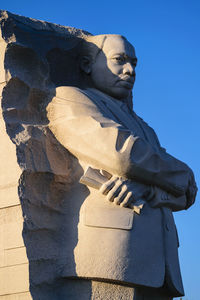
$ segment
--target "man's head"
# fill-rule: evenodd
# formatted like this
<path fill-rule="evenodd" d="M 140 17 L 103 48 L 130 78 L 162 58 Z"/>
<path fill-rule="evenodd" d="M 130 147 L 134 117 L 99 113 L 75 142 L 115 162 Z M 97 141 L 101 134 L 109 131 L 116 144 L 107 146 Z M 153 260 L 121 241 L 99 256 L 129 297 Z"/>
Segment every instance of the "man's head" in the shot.
<path fill-rule="evenodd" d="M 82 51 L 81 68 L 86 74 L 90 76 L 93 86 L 97 89 L 115 98 L 120 99 L 128 98 L 130 95 L 134 84 L 135 78 L 135 69 L 137 61 L 134 48 L 123 36 L 119 35 L 101 35 L 97 36 L 90 36 L 84 44 Z"/>

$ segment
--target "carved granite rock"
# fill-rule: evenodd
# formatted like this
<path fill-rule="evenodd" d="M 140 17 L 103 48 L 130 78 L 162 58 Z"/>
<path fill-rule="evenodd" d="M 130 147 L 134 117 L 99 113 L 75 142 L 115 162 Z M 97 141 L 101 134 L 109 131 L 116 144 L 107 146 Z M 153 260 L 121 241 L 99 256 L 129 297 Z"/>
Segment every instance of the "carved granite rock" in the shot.
<path fill-rule="evenodd" d="M 16 249 L 23 249 L 20 253 L 14 252 L 18 266 L 16 270 L 6 267 L 7 272 L 0 273 L 0 296 L 15 299 L 16 295 L 25 299 L 43 300 L 58 299 L 80 299 L 80 294 L 82 300 L 95 299 L 110 299 L 110 294 L 122 300 L 133 299 L 134 293 L 133 288 L 118 286 L 114 284 L 102 284 L 95 281 L 76 281 L 65 278 L 65 272 L 75 272 L 68 267 L 74 262 L 73 251 L 77 242 L 77 233 L 70 230 L 66 216 L 71 213 L 70 206 L 66 202 L 65 196 L 69 193 L 70 187 L 83 173 L 78 163 L 66 149 L 62 147 L 48 129 L 48 119 L 46 113 L 46 107 L 54 96 L 56 87 L 64 85 L 81 86 L 76 58 L 76 50 L 83 37 L 91 35 L 84 31 L 15 15 L 6 11 L 0 11 L 0 17 L 1 39 L 0 44 L 0 79 L 2 98 L 1 104 L 2 108 L 2 114 L 6 127 L 5 135 L 7 134 L 16 147 L 16 158 L 21 170 L 21 176 L 16 172 L 19 177 L 18 196 L 15 193 L 15 200 L 10 205 L 18 205 L 18 197 L 22 208 L 22 213 L 18 206 L 8 209 L 5 204 L 2 213 L 4 221 L 5 217 L 13 222 L 9 228 L 10 234 L 15 234 L 17 238 L 16 242 L 10 245 Z M 24 241 L 29 264 L 29 274 L 26 265 L 27 260 L 23 245 Z M 23 231 L 21 234 L 21 215 L 23 213 Z M 79 217 L 77 213 L 73 217 L 77 225 Z M 7 157 L 6 148 L 2 154 Z M 80 203 L 76 204 L 78 213 Z M 28 292 L 30 283 L 31 296 Z M 5 239 L 9 237 L 6 230 Z M 23 242 L 19 235 L 23 234 Z M 15 277 L 14 281 L 8 278 Z M 11 174 L 5 178 L 10 178 Z M 69 244 L 71 250 L 69 254 Z"/>
<path fill-rule="evenodd" d="M 189 167 L 168 154 L 160 145 L 155 132 L 132 111 L 132 90 L 135 79 L 135 69 L 137 61 L 133 46 L 121 35 L 106 35 L 94 36 L 84 31 L 14 15 L 2 10 L 0 16 L 1 34 L 1 64 L 4 68 L 1 72 L 2 81 L 5 86 L 2 93 L 2 111 L 7 133 L 11 140 L 16 146 L 17 161 L 22 171 L 19 182 L 18 192 L 23 214 L 23 237 L 29 263 L 30 292 L 34 300 L 79 299 L 86 300 L 115 299 L 134 300 L 145 299 L 170 299 L 184 294 L 180 274 L 177 249 L 177 234 L 172 212 L 187 208 L 194 203 L 196 188 L 193 174 Z M 99 192 L 91 181 L 98 178 L 94 174 L 104 180 Z"/>
<path fill-rule="evenodd" d="M 68 242 L 66 236 L 67 222 L 65 216 L 66 205 L 64 199 L 64 195 L 69 189 L 72 182 L 76 179 L 78 170 L 75 163 L 71 161 L 71 154 L 58 143 L 47 128 L 46 106 L 51 100 L 55 93 L 56 86 L 78 83 L 75 56 L 73 49 L 88 33 L 74 28 L 61 26 L 15 15 L 2 10 L 0 14 L 1 36 L 1 64 L 5 66 L 1 71 L 1 83 L 5 85 L 2 97 L 2 110 L 7 132 L 11 140 L 16 146 L 17 161 L 22 171 L 19 183 L 19 195 L 24 217 L 23 235 L 30 266 L 30 281 L 31 287 L 35 285 L 49 284 L 61 276 L 63 267 L 65 263 L 65 246 Z"/>

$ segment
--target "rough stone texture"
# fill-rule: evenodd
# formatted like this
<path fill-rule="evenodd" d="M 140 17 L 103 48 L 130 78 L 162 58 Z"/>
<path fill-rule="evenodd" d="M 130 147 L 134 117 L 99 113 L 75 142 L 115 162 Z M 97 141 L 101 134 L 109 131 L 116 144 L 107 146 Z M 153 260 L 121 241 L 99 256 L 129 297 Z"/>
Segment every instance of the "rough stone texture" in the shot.
<path fill-rule="evenodd" d="M 0 109 L 0 138 L 1 142 L 0 151 L 1 162 L 0 167 L 0 299 L 4 300 L 11 299 L 22 299 L 26 300 L 31 299 L 29 293 L 28 268 L 26 252 L 22 236 L 22 231 L 23 221 L 19 198 L 18 195 L 18 182 L 21 172 L 21 171 L 17 162 L 16 151 L 16 147 L 11 141 L 7 133 L 2 113 L 2 106 Z M 7 45 L 7 44 L 1 37 L 0 42 L 0 100 L 2 99 L 1 95 L 6 83 L 6 74 L 4 68 L 4 57 Z"/>
<path fill-rule="evenodd" d="M 50 144 L 45 137 L 47 120 L 45 114 L 45 104 L 51 99 L 55 86 L 65 84 L 70 79 L 72 85 L 74 80 L 69 61 L 73 60 L 73 53 L 66 55 L 79 41 L 87 33 L 68 27 L 60 26 L 15 15 L 1 10 L 0 15 L 1 34 L 0 43 L 0 93 L 1 98 L 0 121 L 0 135 L 1 141 L 0 154 L 1 160 L 0 171 L 0 299 L 31 300 L 29 292 L 29 279 L 27 259 L 24 243 L 26 244 L 31 267 L 32 260 L 37 265 L 37 260 L 47 266 L 53 260 L 53 265 L 44 271 L 50 275 L 45 277 L 46 282 L 54 280 L 57 274 L 55 262 L 59 256 L 58 237 L 54 232 L 56 226 L 61 228 L 62 222 L 64 222 L 62 211 L 62 198 L 63 190 L 66 190 L 65 184 L 68 179 L 63 175 L 55 175 L 50 167 L 46 153 L 46 147 L 52 148 Z M 37 244 L 37 240 L 44 240 L 42 247 L 41 244 L 36 252 L 32 251 L 32 246 Z M 49 240 L 53 242 L 48 252 L 45 248 Z M 61 195 L 58 201 L 54 203 L 55 194 Z M 40 198 L 41 188 L 44 192 L 44 199 Z M 32 271 L 30 281 L 37 275 Z M 22 212 L 24 216 L 23 241 L 22 234 L 23 222 Z M 44 278 L 39 276 L 40 285 Z M 18 182 L 21 175 L 20 185 L 18 188 Z M 23 212 L 21 211 L 20 200 L 22 205 Z M 67 65 L 69 73 L 65 71 Z M 67 172 L 67 165 L 64 171 Z M 28 184 L 28 189 L 24 188 Z"/>
<path fill-rule="evenodd" d="M 148 174 L 145 182 L 145 167 L 143 177 L 139 181 L 155 185 L 157 190 L 153 205 L 146 203 L 143 212 L 143 216 L 134 216 L 134 236 L 131 226 L 117 225 L 107 226 L 105 240 L 105 224 L 99 226 L 103 230 L 95 229 L 96 225 L 86 227 L 82 219 L 84 207 L 83 203 L 90 202 L 92 207 L 95 201 L 105 207 L 113 204 L 106 202 L 104 196 L 84 185 L 80 184 L 79 180 L 88 165 L 99 169 L 103 167 L 113 175 L 122 175 L 120 162 L 132 161 L 132 150 L 135 139 L 132 132 L 145 141 L 145 133 L 149 136 L 150 154 L 153 147 L 167 165 L 173 165 L 174 158 L 169 159 L 160 147 L 157 138 L 148 125 L 120 106 L 116 108 L 116 99 L 109 99 L 109 95 L 103 94 L 104 90 L 92 89 L 82 90 L 81 74 L 77 58 L 80 43 L 89 33 L 80 30 L 17 16 L 1 10 L 0 17 L 1 34 L 0 49 L 0 83 L 2 115 L 0 122 L 3 145 L 1 149 L 1 171 L 0 193 L 2 197 L 0 204 L 0 298 L 5 299 L 17 299 L 52 300 L 76 299 L 87 300 L 116 299 L 129 300 L 151 299 L 169 299 L 165 289 L 171 288 L 174 296 L 183 294 L 177 254 L 177 236 L 171 210 L 185 209 L 186 197 L 179 192 L 182 187 L 182 176 L 176 181 L 181 186 L 175 185 L 169 168 L 169 182 L 165 183 L 165 177 L 151 182 Z M 126 143 L 120 149 L 124 136 L 116 141 L 115 134 L 108 138 L 99 134 L 86 134 L 88 129 L 105 128 L 112 132 L 114 127 L 121 132 L 119 124 L 123 124 L 128 131 L 131 143 Z M 186 166 L 179 172 L 179 161 L 174 171 L 187 177 L 189 172 Z M 73 126 L 60 124 L 64 113 L 64 120 L 73 120 Z M 137 143 L 136 153 L 143 155 L 143 144 Z M 132 289 L 134 285 L 151 286 L 146 293 L 145 289 Z M 116 152 L 125 154 L 124 159 L 115 161 Z M 64 85 L 65 97 L 59 97 L 59 87 Z M 89 279 L 104 280 L 105 283 L 88 280 L 78 280 L 77 276 Z M 81 142 L 87 146 L 84 153 L 82 146 L 77 152 L 77 147 Z M 116 115 L 119 123 L 115 126 L 115 117 L 110 116 L 109 110 Z M 92 123 L 84 121 L 88 112 Z M 130 284 L 132 287 L 121 286 L 113 283 Z M 169 274 L 169 279 L 160 291 L 165 279 Z M 95 153 L 93 161 L 88 151 Z M 81 139 L 74 132 L 77 125 L 76 132 L 81 133 Z M 164 288 L 164 296 L 157 296 Z M 73 108 L 78 99 L 79 103 L 77 109 Z M 134 177 L 124 176 L 134 182 Z M 64 103 L 66 99 L 70 102 L 68 106 Z M 81 101 L 86 101 L 87 105 L 81 105 Z M 99 151 L 99 140 L 103 142 Z M 106 147 L 109 143 L 113 151 Z M 94 243 L 97 235 L 99 243 Z M 99 137 L 98 144 L 93 142 Z M 174 192 L 174 196 L 165 195 Z M 134 257 L 140 257 L 139 263 Z M 112 248 L 118 249 L 113 254 Z M 83 136 L 87 137 L 86 144 Z M 121 208 L 125 211 L 130 208 Z M 163 250 L 164 244 L 167 251 Z M 84 161 L 85 156 L 89 157 Z"/>
<path fill-rule="evenodd" d="M 64 195 L 73 179 L 67 175 L 76 167 L 70 164 L 70 154 L 59 145 L 52 137 L 46 127 L 47 123 L 45 108 L 54 95 L 56 86 L 67 85 L 76 85 L 79 81 L 74 50 L 82 38 L 89 34 L 84 31 L 19 16 L 1 10 L 0 15 L 1 34 L 0 45 L 0 94 L 1 98 L 0 131 L 1 144 L 0 151 L 1 162 L 0 183 L 0 300 L 28 300 L 73 299 L 110 299 L 114 294 L 116 299 L 133 299 L 133 288 L 120 287 L 110 284 L 108 289 L 104 290 L 104 284 L 88 281 L 81 281 L 76 284 L 70 280 L 59 281 L 64 258 L 61 249 L 65 249 L 66 237 Z M 104 291 L 105 298 L 99 295 Z M 28 292 L 30 283 L 31 294 Z"/>

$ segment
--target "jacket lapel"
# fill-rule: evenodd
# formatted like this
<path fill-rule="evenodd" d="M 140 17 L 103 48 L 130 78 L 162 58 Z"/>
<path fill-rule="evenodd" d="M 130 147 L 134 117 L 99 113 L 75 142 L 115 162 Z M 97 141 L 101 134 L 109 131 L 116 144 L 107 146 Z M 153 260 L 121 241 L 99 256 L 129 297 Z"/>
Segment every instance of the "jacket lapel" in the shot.
<path fill-rule="evenodd" d="M 142 128 L 138 123 L 135 117 L 128 112 L 130 111 L 125 111 L 123 108 L 123 102 L 121 102 L 116 100 L 112 100 L 112 98 L 97 90 L 93 89 L 88 89 L 84 91 L 90 98 L 99 108 L 102 112 L 104 112 L 106 116 L 111 118 L 116 122 L 122 125 L 127 129 L 131 130 L 131 131 L 134 135 L 135 136 L 139 136 L 145 139 L 146 140 L 147 139 Z"/>

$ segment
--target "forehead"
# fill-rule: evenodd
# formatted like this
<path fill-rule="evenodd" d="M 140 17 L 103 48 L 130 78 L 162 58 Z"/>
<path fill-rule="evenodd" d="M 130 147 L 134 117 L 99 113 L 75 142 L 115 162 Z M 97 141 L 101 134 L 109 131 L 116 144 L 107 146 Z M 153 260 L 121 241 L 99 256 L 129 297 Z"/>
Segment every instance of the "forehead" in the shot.
<path fill-rule="evenodd" d="M 135 58 L 136 56 L 134 47 L 126 40 L 119 36 L 110 36 L 112 37 L 107 37 L 104 43 L 103 49 L 102 50 L 107 57 L 111 56 L 115 54 L 119 54 L 123 53 L 129 57 L 131 58 Z"/>

